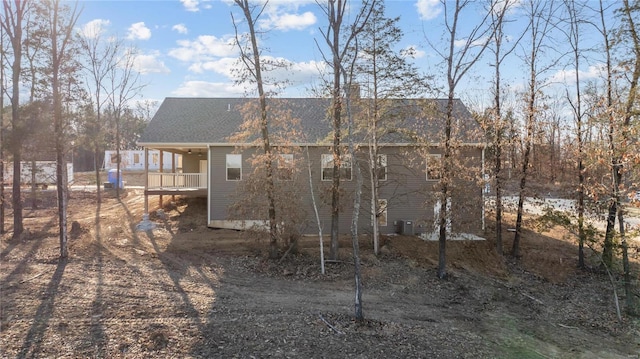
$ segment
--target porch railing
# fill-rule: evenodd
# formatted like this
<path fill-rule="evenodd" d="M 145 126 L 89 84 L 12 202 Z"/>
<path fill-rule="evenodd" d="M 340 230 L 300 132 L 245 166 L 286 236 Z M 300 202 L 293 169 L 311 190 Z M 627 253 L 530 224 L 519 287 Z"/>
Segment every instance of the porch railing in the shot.
<path fill-rule="evenodd" d="M 166 189 L 173 188 L 207 188 L 206 173 L 148 173 L 148 189 L 155 189 L 162 188 Z"/>

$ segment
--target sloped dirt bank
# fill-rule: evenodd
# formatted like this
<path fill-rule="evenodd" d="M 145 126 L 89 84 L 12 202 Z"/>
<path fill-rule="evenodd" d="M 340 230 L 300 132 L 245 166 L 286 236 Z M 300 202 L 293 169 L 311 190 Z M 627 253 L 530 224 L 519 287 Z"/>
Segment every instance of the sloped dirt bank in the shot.
<path fill-rule="evenodd" d="M 150 217 L 159 226 L 151 232 L 135 232 L 135 226 L 141 219 L 143 200 L 140 192 L 129 191 L 121 202 L 110 196 L 98 207 L 93 193 L 72 193 L 70 216 L 81 225 L 70 241 L 70 259 L 59 262 L 54 209 L 26 210 L 25 225 L 30 232 L 18 241 L 3 237 L 0 248 L 0 357 L 71 358 L 268 358 L 364 358 L 387 357 L 424 358 L 630 358 L 640 354 L 639 322 L 627 318 L 617 321 L 610 283 L 596 269 L 582 273 L 575 269 L 575 245 L 562 239 L 561 233 L 541 235 L 526 231 L 522 249 L 524 256 L 517 262 L 496 257 L 490 241 L 456 242 L 448 243 L 449 278 L 443 281 L 436 279 L 437 244 L 410 237 L 387 237 L 383 255 L 373 256 L 369 239 L 362 237 L 365 323 L 353 322 L 353 278 L 348 239 L 343 240 L 340 263 L 328 265 L 326 275 L 319 275 L 317 238 L 302 238 L 299 254 L 288 257 L 280 265 L 265 260 L 267 241 L 246 240 L 241 232 L 207 229 L 202 200 L 180 200 Z"/>

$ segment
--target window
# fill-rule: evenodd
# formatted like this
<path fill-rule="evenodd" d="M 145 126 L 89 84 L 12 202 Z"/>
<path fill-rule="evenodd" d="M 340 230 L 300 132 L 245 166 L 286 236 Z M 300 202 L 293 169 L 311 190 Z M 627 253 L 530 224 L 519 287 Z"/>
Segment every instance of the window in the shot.
<path fill-rule="evenodd" d="M 386 199 L 378 199 L 378 206 L 376 216 L 377 214 L 378 225 L 381 226 L 387 226 L 387 205 L 388 203 Z"/>
<path fill-rule="evenodd" d="M 226 154 L 226 179 L 229 181 L 240 181 L 242 178 L 242 154 Z"/>
<path fill-rule="evenodd" d="M 379 154 L 377 157 L 377 174 L 378 180 L 382 181 L 386 181 L 387 179 L 387 155 L 385 154 Z"/>
<path fill-rule="evenodd" d="M 133 156 L 133 160 L 134 164 L 139 164 L 141 162 L 140 159 L 140 154 L 138 153 L 134 153 Z"/>
<path fill-rule="evenodd" d="M 328 181 L 332 180 L 333 176 L 333 154 L 322 154 L 321 160 L 322 172 L 322 181 Z M 340 178 L 343 180 L 352 180 L 352 163 L 350 155 L 343 155 L 341 159 L 340 168 Z"/>
<path fill-rule="evenodd" d="M 283 181 L 290 181 L 293 179 L 294 167 L 293 158 L 293 154 L 279 154 L 277 158 L 277 168 L 278 178 Z"/>
<path fill-rule="evenodd" d="M 440 154 L 430 154 L 432 155 L 427 155 L 426 160 L 426 180 L 437 180 L 441 178 L 441 169 L 442 163 Z"/>

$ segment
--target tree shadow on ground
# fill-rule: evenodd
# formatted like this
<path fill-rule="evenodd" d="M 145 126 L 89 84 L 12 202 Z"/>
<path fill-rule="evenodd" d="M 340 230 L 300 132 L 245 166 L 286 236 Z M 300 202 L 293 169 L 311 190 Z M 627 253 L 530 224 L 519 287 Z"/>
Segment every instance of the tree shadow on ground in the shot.
<path fill-rule="evenodd" d="M 91 304 L 91 320 L 90 324 L 91 344 L 95 351 L 94 356 L 99 358 L 105 356 L 105 351 L 107 343 L 107 339 L 104 326 L 100 319 L 102 316 L 102 309 L 104 305 L 104 295 L 103 291 L 104 283 L 104 263 L 102 230 L 100 218 L 102 202 L 97 202 L 95 217 L 94 221 L 95 239 L 97 246 L 95 253 L 95 260 L 97 264 L 97 278 L 96 283 L 95 296 Z"/>
<path fill-rule="evenodd" d="M 51 279 L 46 289 L 42 295 L 42 301 L 37 310 L 33 318 L 33 322 L 26 336 L 19 352 L 16 358 L 26 358 L 30 353 L 34 358 L 40 351 L 45 333 L 47 329 L 54 310 L 54 304 L 58 291 L 59 286 L 62 280 L 67 263 L 67 259 L 60 259 Z"/>
<path fill-rule="evenodd" d="M 205 273 L 202 266 L 215 266 L 215 259 L 200 255 L 203 253 L 186 253 L 181 251 L 177 253 L 173 251 L 172 243 L 175 241 L 176 233 L 163 215 L 158 216 L 158 211 L 153 211 L 150 216 L 160 229 L 166 229 L 166 234 L 155 235 L 154 230 L 148 230 L 144 232 L 152 248 L 152 255 L 159 260 L 166 275 L 170 279 L 170 283 L 173 288 L 172 295 L 176 295 L 178 300 L 171 302 L 177 307 L 170 311 L 177 313 L 181 313 L 202 333 L 204 319 L 197 305 L 198 301 L 192 298 L 194 288 L 186 288 L 184 283 L 194 282 L 202 284 L 208 287 L 214 292 L 218 284 L 211 276 L 216 277 L 215 269 L 212 273 Z M 141 232 L 136 229 L 139 221 L 124 201 L 119 201 L 126 214 L 127 223 L 131 231 L 135 246 L 142 245 L 145 236 L 138 236 Z M 182 218 L 196 218 L 200 216 L 205 219 L 202 211 L 198 214 L 192 213 L 193 207 L 187 206 L 186 211 L 189 215 Z M 166 206 L 172 206 L 171 203 L 166 203 Z M 167 233 L 169 238 L 165 237 Z M 163 223 L 161 226 L 158 222 Z"/>
<path fill-rule="evenodd" d="M 24 274 L 29 261 L 34 259 L 38 251 L 43 245 L 44 237 L 43 233 L 48 233 L 49 229 L 53 227 L 57 219 L 53 218 L 45 224 L 41 231 L 29 234 L 25 234 L 25 238 L 30 239 L 28 240 L 11 239 L 9 245 L 0 254 L 0 260 L 5 261 L 5 259 L 15 247 L 21 244 L 25 244 L 31 242 L 31 247 L 28 252 L 14 268 L 4 279 L 0 285 L 5 288 L 8 284 L 17 279 L 14 277 Z"/>

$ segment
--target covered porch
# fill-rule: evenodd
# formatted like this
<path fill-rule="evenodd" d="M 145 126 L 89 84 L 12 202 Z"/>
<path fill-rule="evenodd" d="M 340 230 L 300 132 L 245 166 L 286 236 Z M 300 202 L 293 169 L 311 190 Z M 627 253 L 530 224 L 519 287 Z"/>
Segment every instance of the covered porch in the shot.
<path fill-rule="evenodd" d="M 162 202 L 162 195 L 207 196 L 208 191 L 207 148 L 201 145 L 185 144 L 184 145 L 162 146 L 145 146 L 145 198 L 149 195 L 159 195 Z M 158 155 L 154 154 L 150 156 L 150 150 L 160 151 Z M 151 163 L 157 170 L 152 171 L 148 170 Z M 164 156 L 167 152 L 171 154 L 170 156 Z M 170 164 L 165 163 L 169 157 Z"/>
<path fill-rule="evenodd" d="M 159 172 L 155 173 L 149 172 L 147 175 L 147 184 L 145 190 L 146 194 L 151 195 L 190 195 L 207 196 L 207 182 L 206 173 L 167 173 Z"/>

